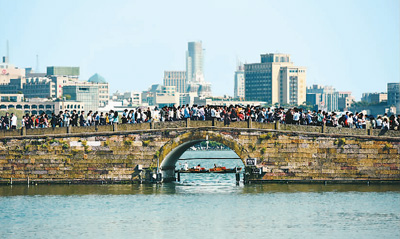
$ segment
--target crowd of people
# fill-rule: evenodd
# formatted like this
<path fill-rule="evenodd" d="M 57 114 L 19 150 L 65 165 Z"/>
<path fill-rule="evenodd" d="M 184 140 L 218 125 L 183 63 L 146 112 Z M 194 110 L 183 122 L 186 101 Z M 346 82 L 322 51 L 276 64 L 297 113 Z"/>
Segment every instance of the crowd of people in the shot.
<path fill-rule="evenodd" d="M 288 109 L 280 108 L 270 108 L 251 106 L 243 107 L 238 105 L 234 106 L 213 106 L 184 105 L 176 107 L 166 107 L 152 109 L 148 108 L 140 108 L 129 110 L 126 109 L 120 114 L 116 111 L 103 112 L 83 111 L 79 113 L 75 110 L 70 112 L 69 110 L 61 111 L 57 114 L 53 113 L 50 116 L 44 113 L 37 115 L 31 115 L 27 114 L 21 118 L 21 127 L 32 128 L 62 127 L 73 126 L 81 126 L 104 125 L 133 123 L 156 122 L 175 121 L 184 120 L 188 118 L 192 120 L 213 120 L 223 121 L 224 125 L 228 125 L 232 122 L 249 120 L 262 123 L 270 123 L 279 122 L 283 124 L 309 125 L 320 126 L 324 125 L 333 127 L 366 128 L 368 123 L 373 129 L 383 129 L 400 130 L 400 115 L 392 115 L 389 117 L 385 114 L 376 118 L 360 113 L 356 113 L 346 112 L 339 115 L 335 112 L 315 111 L 304 110 L 300 108 L 292 108 Z M 18 120 L 16 114 L 1 116 L 0 123 L 2 129 L 16 129 Z"/>

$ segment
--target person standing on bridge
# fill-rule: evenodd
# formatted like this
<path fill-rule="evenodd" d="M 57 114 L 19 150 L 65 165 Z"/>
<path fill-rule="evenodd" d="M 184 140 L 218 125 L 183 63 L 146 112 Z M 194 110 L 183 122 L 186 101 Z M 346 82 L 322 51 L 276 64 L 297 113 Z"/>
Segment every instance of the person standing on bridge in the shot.
<path fill-rule="evenodd" d="M 80 126 L 85 126 L 85 122 L 86 124 L 85 119 L 85 111 L 82 111 L 79 117 L 79 120 Z"/>
<path fill-rule="evenodd" d="M 118 124 L 119 122 L 119 118 L 117 110 L 116 112 L 115 110 L 113 120 L 113 124 Z"/>
<path fill-rule="evenodd" d="M 189 106 L 187 104 L 186 108 L 184 104 L 182 109 L 183 111 L 183 118 L 185 119 L 190 118 Z"/>
<path fill-rule="evenodd" d="M 70 122 L 70 115 L 68 110 L 65 110 L 65 113 L 63 115 L 63 127 L 68 127 Z"/>
<path fill-rule="evenodd" d="M 2 123 L 3 121 L 3 128 L 5 129 L 9 129 L 10 124 L 8 123 L 10 123 L 9 118 L 9 114 L 8 111 L 4 117 Z"/>
<path fill-rule="evenodd" d="M 11 129 L 16 129 L 17 125 L 17 116 L 13 113 L 11 113 Z"/>
<path fill-rule="evenodd" d="M 151 122 L 152 120 L 152 114 L 150 108 L 148 107 L 147 111 L 145 113 L 145 118 L 146 116 L 145 122 Z"/>

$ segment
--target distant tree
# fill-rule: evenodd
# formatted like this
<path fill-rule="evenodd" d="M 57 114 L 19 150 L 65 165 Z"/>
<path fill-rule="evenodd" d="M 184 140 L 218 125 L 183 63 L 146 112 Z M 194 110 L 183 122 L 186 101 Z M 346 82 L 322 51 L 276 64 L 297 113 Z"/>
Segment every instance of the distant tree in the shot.
<path fill-rule="evenodd" d="M 311 104 L 313 103 L 307 102 L 302 102 L 304 103 L 296 107 L 299 108 L 300 108 L 307 111 L 311 111 L 315 109 L 315 105 Z"/>
<path fill-rule="evenodd" d="M 71 95 L 67 94 L 66 94 L 62 97 L 65 97 L 66 100 L 70 100 L 72 98 Z"/>

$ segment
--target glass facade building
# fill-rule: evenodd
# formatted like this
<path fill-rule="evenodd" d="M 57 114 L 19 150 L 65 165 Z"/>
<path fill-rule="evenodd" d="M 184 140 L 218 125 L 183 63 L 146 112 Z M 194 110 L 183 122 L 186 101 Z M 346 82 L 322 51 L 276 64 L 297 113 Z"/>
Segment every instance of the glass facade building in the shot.
<path fill-rule="evenodd" d="M 306 67 L 297 67 L 291 62 L 290 55 L 284 54 L 270 53 L 272 54 L 261 54 L 261 63 L 245 64 L 244 70 L 245 82 L 245 99 L 251 101 L 264 101 L 270 104 L 279 104 L 298 105 L 303 104 L 306 100 Z"/>
<path fill-rule="evenodd" d="M 97 111 L 99 106 L 99 90 L 97 85 L 71 85 L 67 86 L 63 87 L 64 96 L 66 95 L 70 95 L 72 100 L 84 103 L 84 106 L 87 111 L 91 110 L 93 111 Z"/>
<path fill-rule="evenodd" d="M 163 82 L 164 86 L 175 86 L 178 93 L 185 93 L 187 87 L 186 84 L 186 72 L 184 71 L 164 71 L 164 77 Z"/>
<path fill-rule="evenodd" d="M 187 70 L 186 68 L 187 76 L 187 81 L 189 82 L 196 81 L 196 75 L 201 76 L 199 75 L 204 76 L 203 67 L 204 62 L 203 57 L 203 53 L 202 42 L 188 42 L 188 49 L 186 59 L 186 64 Z"/>
<path fill-rule="evenodd" d="M 47 75 L 56 76 L 74 76 L 78 77 L 80 73 L 80 68 L 78 67 L 64 67 L 54 66 L 50 66 L 48 67 L 47 68 Z"/>

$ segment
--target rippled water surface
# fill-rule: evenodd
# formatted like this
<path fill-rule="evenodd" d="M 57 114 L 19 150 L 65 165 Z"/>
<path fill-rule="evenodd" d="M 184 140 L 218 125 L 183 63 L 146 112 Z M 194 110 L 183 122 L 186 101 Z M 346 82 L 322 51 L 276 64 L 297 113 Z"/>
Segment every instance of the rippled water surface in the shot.
<path fill-rule="evenodd" d="M 400 186 L 380 185 L 315 185 L 275 184 L 236 186 L 234 174 L 183 174 L 181 182 L 159 185 L 70 185 L 0 186 L 0 238 L 253 238 L 400 238 Z M 188 160 L 189 167 L 199 163 L 210 168 L 215 163 L 230 167 L 241 166 L 240 160 Z M 230 152 L 186 152 L 184 158 L 197 157 L 236 157 Z"/>

